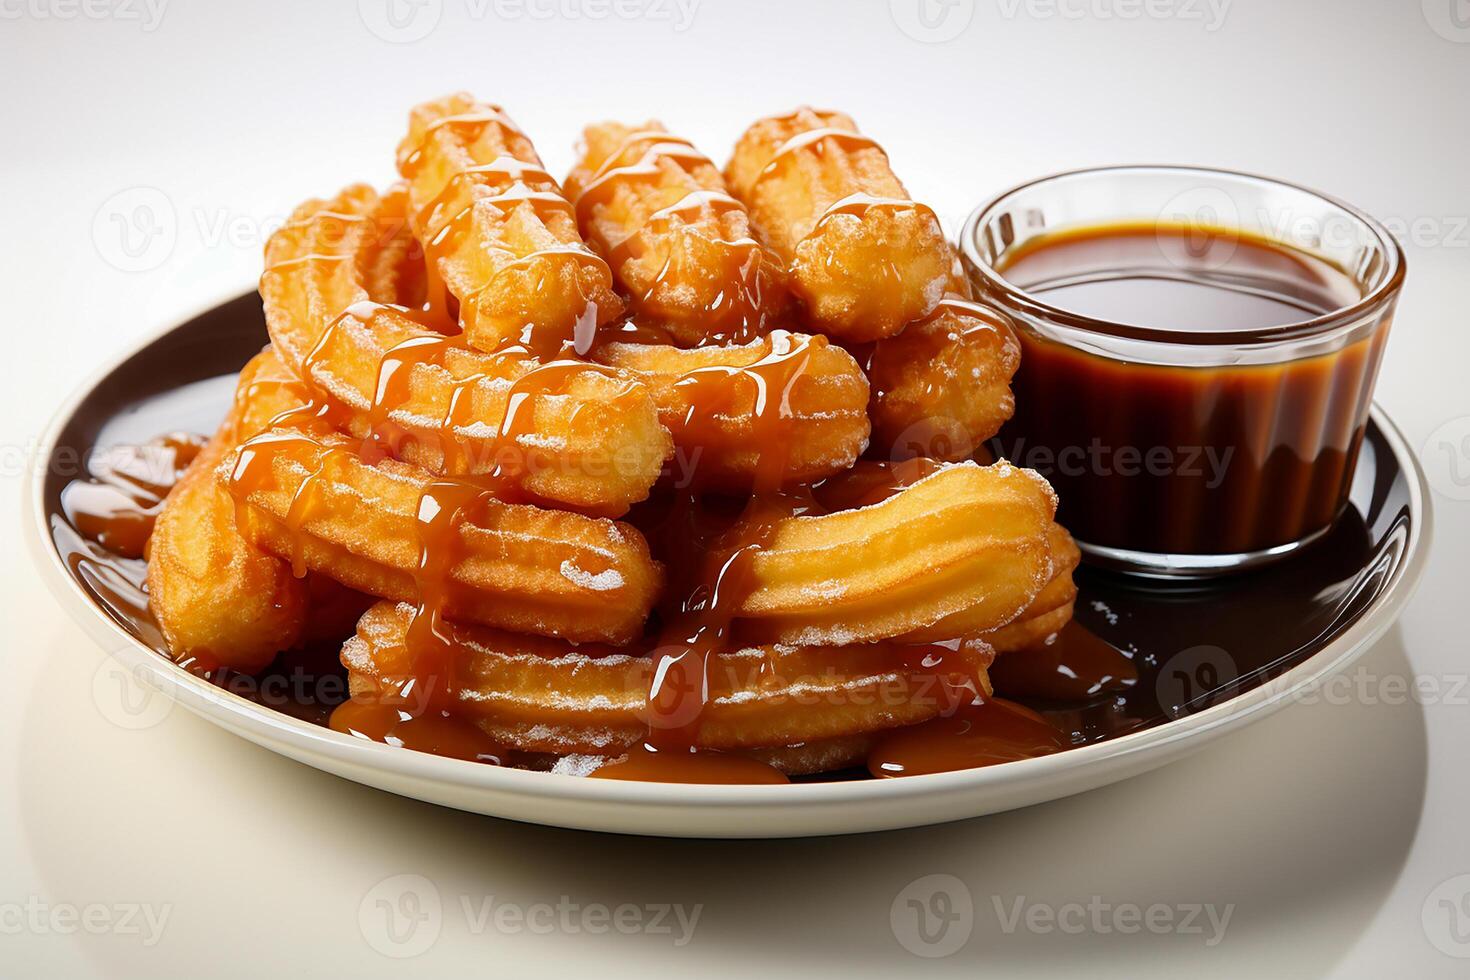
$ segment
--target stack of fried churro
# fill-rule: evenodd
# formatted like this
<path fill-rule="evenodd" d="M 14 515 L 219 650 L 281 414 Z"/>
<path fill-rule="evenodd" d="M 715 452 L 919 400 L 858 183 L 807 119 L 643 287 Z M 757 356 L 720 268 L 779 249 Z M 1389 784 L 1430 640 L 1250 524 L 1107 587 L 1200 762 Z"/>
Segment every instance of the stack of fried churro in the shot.
<path fill-rule="evenodd" d="M 800 110 L 751 125 L 724 170 L 657 122 L 589 126 L 574 170 L 560 185 L 504 110 L 459 94 L 415 107 L 397 157 L 402 182 L 381 193 L 362 185 L 302 205 L 268 242 L 261 286 L 271 344 L 242 371 L 230 415 L 172 492 L 150 542 L 150 603 L 175 657 L 249 672 L 336 629 L 353 696 L 332 719 L 339 731 L 453 756 L 594 775 L 759 782 L 859 765 L 879 736 L 986 700 L 991 659 L 1056 632 L 1071 615 L 1076 547 L 1054 520 L 1055 495 L 1034 472 L 972 458 L 1010 415 L 1018 346 L 1005 317 L 973 300 L 932 210 L 911 200 L 880 147 L 841 113 Z"/>

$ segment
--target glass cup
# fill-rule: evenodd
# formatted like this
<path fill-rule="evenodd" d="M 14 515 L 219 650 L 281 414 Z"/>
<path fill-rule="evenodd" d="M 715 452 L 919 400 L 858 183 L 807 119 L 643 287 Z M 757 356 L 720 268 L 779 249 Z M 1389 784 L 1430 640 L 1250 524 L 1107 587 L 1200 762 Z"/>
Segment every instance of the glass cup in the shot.
<path fill-rule="evenodd" d="M 1201 577 L 1251 568 L 1289 555 L 1326 533 L 1345 506 L 1372 399 L 1373 387 L 1406 268 L 1403 253 L 1390 234 L 1370 216 L 1325 195 L 1276 180 L 1218 169 L 1132 165 L 1073 171 L 1023 184 L 973 211 L 959 238 L 964 265 L 979 294 L 1014 319 L 1024 352 L 1014 387 L 1018 411 L 992 445 L 998 454 L 1046 474 L 1060 495 L 1059 520 L 1071 530 L 1092 563 L 1147 575 Z"/>

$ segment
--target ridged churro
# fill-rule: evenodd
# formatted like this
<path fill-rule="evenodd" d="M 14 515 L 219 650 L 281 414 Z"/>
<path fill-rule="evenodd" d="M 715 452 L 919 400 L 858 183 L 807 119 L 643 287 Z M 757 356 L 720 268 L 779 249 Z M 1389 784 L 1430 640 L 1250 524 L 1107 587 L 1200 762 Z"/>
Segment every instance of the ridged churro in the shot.
<path fill-rule="evenodd" d="M 247 440 L 219 466 L 218 474 L 242 508 L 245 535 L 268 552 L 291 559 L 297 570 L 319 571 L 359 591 L 404 602 L 421 598 L 424 586 L 416 576 L 424 543 L 419 525 L 423 499 L 438 488 L 463 511 L 445 536 L 443 612 L 451 618 L 579 641 L 628 642 L 639 633 L 661 584 L 661 573 L 637 530 L 613 521 L 501 501 L 468 483 L 437 484 L 424 470 L 388 458 L 370 466 L 361 459 L 351 439 L 280 427 Z"/>
<path fill-rule="evenodd" d="M 672 446 L 648 394 L 632 377 L 580 362 L 554 362 L 555 366 L 515 353 L 484 354 L 423 326 L 411 311 L 396 304 L 412 286 L 413 242 L 403 221 L 404 196 L 400 190 L 380 198 L 371 188 L 355 185 L 329 201 L 309 201 L 269 240 L 261 286 L 271 337 L 284 362 L 309 386 L 309 393 L 339 408 L 337 425 L 364 440 L 376 432 L 390 441 L 392 453 L 433 471 L 450 474 L 513 470 L 520 488 L 535 499 L 600 514 L 618 515 L 648 492 Z"/>
<path fill-rule="evenodd" d="M 497 107 L 460 93 L 419 105 L 411 112 L 409 132 L 398 149 L 398 168 L 408 184 L 410 222 L 426 256 L 429 271 L 457 301 L 459 321 L 471 346 L 491 352 L 509 343 L 525 344 L 543 356 L 556 356 L 566 344 L 582 354 L 591 346 L 597 328 L 621 315 L 623 305 L 613 291 L 609 266 L 582 241 L 573 209 L 543 165 L 528 137 Z M 449 301 L 430 292 L 430 305 Z"/>
<path fill-rule="evenodd" d="M 867 382 L 854 358 L 822 338 L 777 331 L 747 344 L 682 350 L 669 346 L 615 343 L 600 346 L 594 353 L 601 362 L 618 368 L 645 382 L 676 445 L 675 479 L 685 485 L 728 490 L 750 490 L 761 462 L 779 457 L 779 484 L 815 481 L 847 468 L 862 452 L 868 443 Z"/>
<path fill-rule="evenodd" d="M 1052 524 L 1049 535 L 1049 546 L 1053 556 L 1053 576 L 1027 609 L 1014 621 L 999 629 L 982 634 L 998 653 L 1008 653 L 1021 650 L 1060 631 L 1072 618 L 1077 591 L 1072 575 L 1080 563 L 1081 553 L 1069 532 L 1059 524 Z"/>
<path fill-rule="evenodd" d="M 713 342 L 745 343 L 764 332 L 766 322 L 781 311 L 783 290 L 777 265 L 751 234 L 746 207 L 730 195 L 718 168 L 686 140 L 668 133 L 660 123 L 651 121 L 635 127 L 609 122 L 586 127 L 580 159 L 565 183 L 566 194 L 574 201 L 583 235 L 606 258 L 637 319 L 664 328 L 681 347 Z"/>
<path fill-rule="evenodd" d="M 845 648 L 767 646 L 721 651 L 708 668 L 710 691 L 699 721 L 697 747 L 718 750 L 773 749 L 805 742 L 847 737 L 924 721 L 955 709 L 957 701 L 990 694 L 986 671 L 994 655 L 985 643 L 974 639 L 942 650 L 881 643 Z M 523 751 L 615 756 L 640 743 L 646 733 L 649 682 L 657 661 L 645 651 L 586 646 L 484 628 L 453 625 L 449 630 L 459 654 L 454 689 L 457 706 L 498 743 Z M 416 672 L 407 637 L 414 609 L 406 604 L 379 603 L 366 613 L 342 651 L 354 698 L 402 702 Z"/>
<path fill-rule="evenodd" d="M 149 539 L 149 604 L 174 659 L 195 659 L 248 672 L 262 669 L 281 651 L 295 646 L 301 637 L 308 612 L 307 587 L 280 558 L 256 548 L 237 528 L 234 500 L 216 482 L 214 470 L 236 446 L 241 417 L 249 406 L 238 397 L 234 408 L 170 492 Z M 239 384 L 240 392 L 249 391 L 256 373 L 274 357 L 263 353 L 244 367 Z"/>
<path fill-rule="evenodd" d="M 953 461 L 969 458 L 1014 412 L 1014 398 L 1009 385 L 1020 363 L 1020 345 L 1006 317 L 990 308 L 950 294 L 928 315 L 906 326 L 900 334 L 878 341 L 858 354 L 872 387 L 868 411 L 873 427 L 873 443 L 878 453 L 891 458 L 922 456 Z"/>
<path fill-rule="evenodd" d="M 739 616 L 759 631 L 782 642 L 843 645 L 893 637 L 922 642 L 995 630 L 1023 613 L 1054 572 L 1047 535 L 1057 503 L 1047 483 L 1033 473 L 1002 462 L 989 467 L 963 463 L 944 467 L 872 505 L 830 514 L 786 518 L 775 525 L 768 544 L 756 553 L 751 566 L 755 584 L 739 607 Z M 966 629 L 947 633 L 935 625 L 953 617 L 964 617 Z"/>
<path fill-rule="evenodd" d="M 940 300 L 950 270 L 952 253 L 933 211 L 913 201 L 891 170 L 886 153 L 844 114 L 804 108 L 758 121 L 743 133 L 724 172 L 734 195 L 747 205 L 757 236 L 787 265 L 792 292 L 803 302 L 810 326 L 849 343 L 865 342 L 896 334 L 908 323 L 929 313 Z"/>

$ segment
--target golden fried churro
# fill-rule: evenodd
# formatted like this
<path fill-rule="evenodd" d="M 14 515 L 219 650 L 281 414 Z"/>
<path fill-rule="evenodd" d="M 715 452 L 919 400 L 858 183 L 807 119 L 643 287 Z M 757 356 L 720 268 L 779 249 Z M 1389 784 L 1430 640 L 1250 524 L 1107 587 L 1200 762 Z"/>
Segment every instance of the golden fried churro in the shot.
<path fill-rule="evenodd" d="M 511 472 L 529 497 L 594 513 L 616 515 L 647 494 L 672 446 L 646 390 L 629 376 L 578 361 L 542 362 L 524 353 L 483 354 L 422 326 L 413 312 L 395 304 L 413 288 L 413 242 L 403 222 L 404 195 L 398 190 L 381 198 L 369 188 L 356 185 L 329 201 L 309 201 L 269 240 L 261 289 L 272 339 L 284 362 L 309 385 L 309 394 L 339 409 L 333 423 L 359 437 L 384 436 L 392 453 L 439 473 Z"/>
<path fill-rule="evenodd" d="M 501 109 L 460 93 L 417 106 L 411 113 L 410 130 L 398 150 L 398 169 L 409 184 L 410 222 L 424 249 L 432 283 L 436 275 L 458 302 L 459 320 L 471 345 L 491 352 L 508 343 L 523 343 L 544 356 L 554 356 L 569 344 L 580 354 L 590 348 L 597 327 L 622 313 L 607 264 L 582 242 L 573 208 L 545 169 L 529 139 Z M 431 307 L 444 300 L 430 292 Z"/>
<path fill-rule="evenodd" d="M 1071 620 L 1077 592 L 1072 576 L 1080 562 L 1081 554 L 1070 534 L 1061 525 L 1053 523 L 1049 535 L 1049 546 L 1052 552 L 1054 569 L 1052 578 L 1022 615 L 1007 625 L 984 635 L 998 653 L 1007 653 L 1023 649 L 1058 632 Z"/>
<path fill-rule="evenodd" d="M 782 291 L 777 266 L 751 235 L 746 208 L 728 193 L 723 177 L 713 163 L 686 140 L 669 134 L 659 122 L 649 122 L 637 127 L 608 122 L 586 127 L 581 158 L 565 182 L 566 194 L 574 201 L 582 232 L 609 263 L 637 318 L 660 325 L 682 347 L 711 342 L 746 343 L 763 332 L 766 320 L 778 308 Z"/>
<path fill-rule="evenodd" d="M 910 322 L 929 313 L 942 296 L 950 270 L 952 252 L 931 209 L 912 201 L 890 168 L 886 154 L 873 140 L 861 134 L 846 114 L 805 109 L 755 122 L 739 140 L 725 172 L 733 194 L 747 205 L 757 236 L 787 264 L 792 292 L 803 301 L 812 327 L 847 342 L 865 342 L 893 335 Z"/>
<path fill-rule="evenodd" d="M 291 567 L 247 541 L 237 529 L 234 502 L 215 480 L 214 469 L 235 448 L 240 418 L 248 406 L 239 398 L 236 405 L 169 494 L 149 540 L 148 601 L 174 659 L 192 659 L 209 668 L 223 666 L 250 673 L 265 667 L 279 652 L 295 645 L 301 636 L 308 609 L 306 584 L 291 575 Z M 269 353 L 258 356 L 241 372 L 240 391 L 246 391 L 263 363 L 273 358 Z"/>
<path fill-rule="evenodd" d="M 672 432 L 676 448 L 676 479 L 681 485 L 730 490 L 750 490 L 761 459 L 781 456 L 778 484 L 817 480 L 849 467 L 868 444 L 867 382 L 853 357 L 822 338 L 777 331 L 747 344 L 683 350 L 661 345 L 610 343 L 596 348 L 595 357 L 640 379 L 649 387 L 664 425 Z"/>
<path fill-rule="evenodd" d="M 868 411 L 873 427 L 873 443 L 877 451 L 892 458 L 920 456 L 956 461 L 970 457 L 1014 412 L 1014 399 L 1009 385 L 1020 363 L 1020 345 L 1007 318 L 1001 313 L 950 294 L 930 314 L 908 325 L 900 334 L 879 341 L 857 355 L 864 365 L 871 387 Z"/>
<path fill-rule="evenodd" d="M 1007 623 L 1025 624 L 1028 620 L 1040 618 L 1048 613 L 1054 613 L 1058 604 L 1066 604 L 1070 612 L 1071 597 L 1076 596 L 1070 575 L 1081 556 L 1066 530 L 1052 522 L 1045 531 L 1046 549 L 1051 561 L 1046 583 L 1024 610 Z M 986 626 L 984 620 L 976 616 L 974 611 L 966 609 L 946 616 L 930 626 L 910 634 L 910 638 L 919 641 L 976 632 L 991 637 L 1001 628 Z M 1008 650 L 1015 648 L 1017 639 L 1027 630 L 1021 628 L 1014 636 L 1002 639 Z M 1044 591 L 1047 598 L 1041 598 Z"/>
<path fill-rule="evenodd" d="M 1001 462 L 989 467 L 964 463 L 946 466 L 872 505 L 825 515 L 793 517 L 776 523 L 767 543 L 755 553 L 751 565 L 754 586 L 741 603 L 738 614 L 760 632 L 782 642 L 843 645 L 893 637 L 922 642 L 984 632 L 1007 624 L 1028 606 L 1053 574 L 1047 537 L 1057 501 L 1049 486 L 1036 474 Z M 962 615 L 968 628 L 947 633 L 938 624 Z"/>
<path fill-rule="evenodd" d="M 765 647 L 723 650 L 713 657 L 708 669 L 709 696 L 698 722 L 696 746 L 715 750 L 772 749 L 810 741 L 849 737 L 935 718 L 990 692 L 986 671 L 994 655 L 984 642 L 973 640 L 940 647 L 879 643 L 849 648 Z M 457 650 L 456 705 L 498 743 L 521 751 L 617 755 L 643 740 L 648 726 L 647 698 L 655 659 L 601 646 L 582 646 L 479 627 L 451 625 L 448 633 Z M 381 603 L 367 611 L 342 653 L 355 699 L 395 702 L 414 697 L 415 662 L 407 640 L 414 609 L 406 604 Z"/>
<path fill-rule="evenodd" d="M 627 642 L 639 633 L 661 584 L 661 573 L 636 529 L 607 520 L 501 501 L 476 484 L 438 482 L 417 467 L 390 459 L 369 466 L 355 453 L 355 443 L 344 437 L 279 427 L 245 441 L 217 471 L 240 505 L 244 534 L 270 553 L 289 558 L 297 571 L 316 570 L 363 592 L 397 600 L 419 600 L 452 618 L 580 641 Z M 430 550 L 421 525 L 443 516 L 441 540 Z M 438 582 L 425 575 L 428 563 L 439 569 Z"/>

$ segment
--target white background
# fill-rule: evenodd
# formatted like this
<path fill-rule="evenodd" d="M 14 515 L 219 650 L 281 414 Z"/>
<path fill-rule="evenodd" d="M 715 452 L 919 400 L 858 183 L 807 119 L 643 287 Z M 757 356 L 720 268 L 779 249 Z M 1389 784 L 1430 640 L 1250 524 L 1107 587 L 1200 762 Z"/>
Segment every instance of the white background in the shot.
<path fill-rule="evenodd" d="M 14 543 L 3 566 L 4 672 L 0 676 L 0 974 L 8 976 L 379 976 L 404 969 L 387 956 L 375 899 L 401 891 L 397 874 L 441 904 L 438 933 L 420 932 L 418 966 L 464 975 L 592 975 L 954 972 L 968 976 L 1465 975 L 1450 909 L 1470 891 L 1469 867 L 1470 693 L 1399 704 L 1393 684 L 1427 677 L 1452 690 L 1470 669 L 1465 656 L 1470 396 L 1465 387 L 1470 195 L 1466 193 L 1470 12 L 1463 0 L 1344 2 L 1129 0 L 929 0 L 927 28 L 915 2 L 698 2 L 688 23 L 675 4 L 626 0 L 597 20 L 598 5 L 401 0 L 395 31 L 383 0 L 243 3 L 0 0 L 0 229 L 3 329 L 0 497 L 15 516 L 25 451 L 66 391 L 159 324 L 252 285 L 263 234 L 300 200 L 360 179 L 387 182 L 410 104 L 461 87 L 506 105 L 559 173 L 583 122 L 656 116 L 721 160 L 744 124 L 803 101 L 844 108 L 886 145 L 907 186 L 953 225 L 983 196 L 1042 172 L 1106 162 L 1196 162 L 1280 175 L 1342 196 L 1406 231 L 1410 271 L 1378 397 L 1423 453 L 1436 487 L 1437 542 L 1427 579 L 1399 626 L 1362 661 L 1369 696 L 1294 708 L 1167 770 L 1057 804 L 955 825 L 859 838 L 730 844 L 622 839 L 507 824 L 391 797 L 291 764 L 178 711 L 140 732 L 117 726 L 92 683 L 103 657 L 59 612 Z M 693 941 L 676 949 L 668 935 L 507 932 L 465 916 L 486 897 L 515 904 L 703 903 Z M 1223 942 L 1188 933 L 1004 930 L 994 902 L 1061 905 L 1100 902 L 1234 905 Z M 890 908 L 910 881 L 938 872 L 955 876 L 973 901 L 973 933 L 948 959 L 915 959 L 890 928 Z M 25 907 L 144 904 L 169 916 L 156 944 L 120 928 L 95 936 L 16 922 Z M 135 260 L 121 251 L 116 214 L 158 231 Z M 1457 924 L 1470 938 L 1470 904 Z"/>

